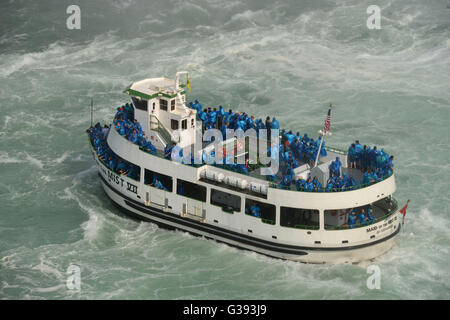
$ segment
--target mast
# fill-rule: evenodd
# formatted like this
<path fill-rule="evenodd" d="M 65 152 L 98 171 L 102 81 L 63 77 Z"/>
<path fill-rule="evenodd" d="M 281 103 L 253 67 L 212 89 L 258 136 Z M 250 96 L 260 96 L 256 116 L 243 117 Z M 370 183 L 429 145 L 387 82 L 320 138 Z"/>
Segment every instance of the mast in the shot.
<path fill-rule="evenodd" d="M 319 130 L 319 134 L 321 134 L 321 141 L 318 150 L 314 165 L 314 167 L 316 167 L 318 163 L 319 157 L 321 152 L 321 148 L 326 135 L 331 135 L 331 132 L 329 132 L 330 127 L 331 115 L 332 104 L 330 102 L 330 106 L 328 112 L 327 117 L 325 121 L 324 130 Z"/>

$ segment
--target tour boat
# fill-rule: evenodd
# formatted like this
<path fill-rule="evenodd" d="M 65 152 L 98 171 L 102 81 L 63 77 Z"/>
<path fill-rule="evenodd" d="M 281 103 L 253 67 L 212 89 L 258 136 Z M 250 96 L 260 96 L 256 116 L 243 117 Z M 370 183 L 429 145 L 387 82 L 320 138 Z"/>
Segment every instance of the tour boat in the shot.
<path fill-rule="evenodd" d="M 205 109 L 198 101 L 186 103 L 186 95 L 191 85 L 186 71 L 177 72 L 175 79 L 163 78 L 152 78 L 132 83 L 124 92 L 131 97 L 131 102 L 119 108 L 112 124 L 91 126 L 87 131 L 102 186 L 107 196 L 128 215 L 138 219 L 154 223 L 163 228 L 183 231 L 235 247 L 252 251 L 271 257 L 308 263 L 356 263 L 380 256 L 393 246 L 395 237 L 400 231 L 397 202 L 393 197 L 396 187 L 393 170 L 366 183 L 358 183 L 364 176 L 361 164 L 350 168 L 349 153 L 332 147 L 316 147 L 318 140 L 322 146 L 326 131 L 321 131 L 321 139 L 308 141 L 298 136 L 295 144 L 317 151 L 318 159 L 311 159 L 304 151 L 296 153 L 300 158 L 288 160 L 277 158 L 280 167 L 269 175 L 261 173 L 273 164 L 274 156 L 271 163 L 261 164 L 259 150 L 270 146 L 270 157 L 282 150 L 287 152 L 292 151 L 292 143 L 286 142 L 286 132 L 271 128 L 271 134 L 278 143 L 268 142 L 270 136 L 257 133 L 252 135 L 205 139 L 207 129 L 199 114 Z M 335 173 L 341 177 L 352 175 L 357 184 L 325 188 L 330 178 L 330 168 L 338 158 L 341 164 Z M 249 120 L 249 115 L 238 111 L 228 112 L 221 108 L 209 112 L 223 113 L 214 120 L 209 119 L 208 125 L 220 129 L 226 120 L 224 114 L 237 123 L 242 118 Z M 312 190 L 295 184 L 299 181 L 304 181 L 309 178 L 318 183 Z M 288 183 L 281 183 L 286 171 L 292 174 Z M 228 161 L 216 161 L 209 158 L 220 155 Z M 264 128 L 264 122 L 258 120 L 259 129 Z M 256 160 L 248 161 L 256 154 Z M 360 212 L 366 212 L 365 220 Z M 345 178 L 335 178 L 340 182 Z"/>

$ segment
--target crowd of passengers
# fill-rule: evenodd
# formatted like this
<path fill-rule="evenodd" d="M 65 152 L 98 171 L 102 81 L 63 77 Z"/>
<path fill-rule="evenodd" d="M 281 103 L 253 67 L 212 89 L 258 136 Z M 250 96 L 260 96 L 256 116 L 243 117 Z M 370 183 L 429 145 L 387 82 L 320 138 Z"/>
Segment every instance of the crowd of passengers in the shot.
<path fill-rule="evenodd" d="M 286 132 L 283 128 L 280 133 L 282 142 L 278 145 L 272 145 L 268 147 L 267 156 L 274 158 L 278 152 L 280 167 L 282 170 L 282 174 L 281 178 L 275 175 L 270 175 L 266 178 L 271 181 L 276 182 L 280 180 L 279 185 L 285 188 L 296 182 L 295 181 L 294 169 L 298 167 L 301 163 L 313 163 L 318 152 L 321 140 L 320 136 L 316 141 L 305 133 L 302 137 L 298 131 L 296 135 L 291 131 Z M 217 108 L 204 108 L 196 99 L 194 103 L 190 102 L 189 107 L 197 111 L 197 115 L 204 125 L 204 129 L 219 129 L 224 137 L 226 137 L 226 129 L 236 130 L 240 129 L 245 131 L 249 129 L 254 129 L 258 137 L 261 129 L 266 129 L 268 138 L 270 137 L 272 129 L 281 129 L 278 121 L 274 116 L 271 120 L 268 116 L 265 121 L 259 118 L 258 119 L 243 112 L 234 112 L 230 108 L 227 113 L 221 105 Z M 239 164 L 231 165 L 231 169 L 243 173 L 248 173 L 248 161 L 244 164 Z M 320 152 L 320 156 L 327 156 L 324 142 Z M 214 158 L 213 151 L 209 157 Z M 208 155 L 203 156 L 208 158 Z"/>
<path fill-rule="evenodd" d="M 363 179 L 361 180 L 361 184 L 366 184 L 374 182 L 381 181 L 383 177 L 390 176 L 393 172 L 394 165 L 393 164 L 394 156 L 390 155 L 382 148 L 378 151 L 376 145 L 372 148 L 366 145 L 362 146 L 357 139 L 355 143 L 351 144 L 348 150 L 348 164 L 349 168 L 359 168 L 363 173 Z"/>
<path fill-rule="evenodd" d="M 140 179 L 140 168 L 137 166 L 132 164 L 116 155 L 112 151 L 109 147 L 106 141 L 110 128 L 106 125 L 102 128 L 99 122 L 97 124 L 89 129 L 88 130 L 93 147 L 99 159 L 110 169 L 116 173 L 125 175 L 133 179 L 138 180 Z"/>
<path fill-rule="evenodd" d="M 157 155 L 155 154 L 157 153 L 156 149 L 150 141 L 146 137 L 141 125 L 134 117 L 134 109 L 132 104 L 126 104 L 118 108 L 115 116 L 113 122 L 113 124 L 118 133 L 126 138 L 133 143 L 138 145 L 145 151 L 151 154 Z"/>
<path fill-rule="evenodd" d="M 367 225 L 373 223 L 375 220 L 375 218 L 370 207 L 368 207 L 366 212 L 362 207 L 357 213 L 354 208 L 351 210 L 349 215 L 347 225 L 348 223 L 349 228 L 353 228 L 358 224 L 363 225 Z"/>
<path fill-rule="evenodd" d="M 351 176 L 343 172 L 341 177 L 340 169 L 342 165 L 338 156 L 331 164 L 329 168 L 330 177 L 324 187 L 316 177 L 305 179 L 295 177 L 294 169 L 303 163 L 313 164 L 318 152 L 322 157 L 327 155 L 324 141 L 320 150 L 321 136 L 316 140 L 305 134 L 301 136 L 299 132 L 295 133 L 281 129 L 281 142 L 277 145 L 273 144 L 268 147 L 267 155 L 274 158 L 278 151 L 281 175 L 268 175 L 267 180 L 274 182 L 279 188 L 290 189 L 293 184 L 300 191 L 337 191 L 350 188 L 357 188 L 358 182 Z M 204 123 L 204 129 L 219 128 L 225 137 L 227 129 L 240 129 L 245 130 L 253 128 L 259 136 L 259 129 L 267 129 L 269 138 L 271 129 L 280 129 L 278 119 L 267 117 L 265 122 L 248 115 L 244 112 L 236 113 L 231 110 L 225 111 L 222 106 L 215 108 L 203 108 L 199 101 L 189 102 L 189 107 L 196 110 L 199 118 Z M 392 173 L 393 167 L 393 156 L 389 156 L 384 150 L 378 151 L 376 146 L 372 149 L 366 145 L 362 146 L 357 139 L 348 149 L 348 167 L 353 168 L 360 168 L 364 173 L 360 184 L 366 184 L 378 181 Z M 146 137 L 139 122 L 134 117 L 134 109 L 132 104 L 126 104 L 118 108 L 113 123 L 116 130 L 123 136 L 132 142 L 139 145 L 143 150 L 152 154 L 157 154 L 156 149 Z M 183 158 L 182 150 L 173 143 L 165 146 L 164 155 L 165 159 Z M 223 166 L 230 170 L 245 174 L 249 174 L 249 164 L 248 159 L 244 165 L 225 160 Z M 202 159 L 202 163 L 213 163 L 215 159 L 215 152 L 211 151 L 208 155 L 205 151 Z M 191 163 L 195 163 L 192 155 Z"/>

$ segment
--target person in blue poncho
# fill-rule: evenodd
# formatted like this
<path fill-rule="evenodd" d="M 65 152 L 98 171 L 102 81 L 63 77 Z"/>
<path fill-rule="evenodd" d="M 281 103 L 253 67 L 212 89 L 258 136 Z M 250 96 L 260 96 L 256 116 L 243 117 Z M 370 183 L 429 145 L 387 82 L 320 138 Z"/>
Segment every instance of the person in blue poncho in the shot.
<path fill-rule="evenodd" d="M 314 177 L 313 182 L 312 180 L 313 184 L 313 187 L 315 191 L 321 191 L 322 187 L 322 185 L 318 179 L 316 178 L 318 177 Z"/>
<path fill-rule="evenodd" d="M 349 168 L 356 168 L 356 148 L 355 144 L 353 144 L 349 147 L 348 152 L 348 156 Z"/>
<path fill-rule="evenodd" d="M 168 144 L 166 144 L 164 151 L 164 157 L 165 159 L 169 159 L 170 161 L 171 157 L 171 154 L 173 147 Z"/>
<path fill-rule="evenodd" d="M 370 177 L 368 172 L 364 172 L 363 177 L 361 181 L 361 184 L 366 184 L 370 183 Z"/>
<path fill-rule="evenodd" d="M 112 158 L 112 156 L 109 156 L 108 159 L 108 165 L 111 170 L 114 171 L 116 170 L 116 163 L 115 159 Z"/>
<path fill-rule="evenodd" d="M 365 171 L 368 169 L 369 158 L 368 160 L 368 154 L 370 147 L 368 149 L 367 145 L 364 145 L 361 154 L 361 168 L 364 172 Z"/>
<path fill-rule="evenodd" d="M 128 171 L 127 176 L 133 179 L 137 180 L 140 174 L 140 173 L 137 168 L 137 166 L 133 165 L 131 165 L 129 170 Z"/>
<path fill-rule="evenodd" d="M 368 207 L 367 210 L 367 216 L 369 221 L 374 221 L 375 219 L 375 218 L 372 213 L 372 211 L 370 207 Z"/>
<path fill-rule="evenodd" d="M 352 209 L 348 217 L 348 225 L 350 229 L 354 228 L 355 225 L 357 220 L 357 216 L 354 209 Z"/>
<path fill-rule="evenodd" d="M 351 174 L 350 173 L 349 177 L 348 181 L 349 180 L 348 186 L 351 187 L 356 187 L 358 184 L 356 180 L 355 180 Z"/>
<path fill-rule="evenodd" d="M 372 184 L 373 183 L 379 180 L 378 176 L 374 170 L 370 172 L 369 175 L 369 180 Z"/>
<path fill-rule="evenodd" d="M 274 117 L 273 118 L 271 124 L 271 129 L 279 129 L 280 127 L 278 120 Z"/>
<path fill-rule="evenodd" d="M 149 141 L 148 141 L 145 147 L 147 151 L 148 152 L 153 155 L 156 155 L 157 153 L 157 151 L 154 145 Z"/>
<path fill-rule="evenodd" d="M 308 133 L 305 133 L 302 139 L 302 140 L 305 144 L 308 143 L 309 143 L 310 139 L 307 134 Z"/>
<path fill-rule="evenodd" d="M 359 143 L 359 140 L 356 140 L 355 143 L 355 148 L 356 150 L 355 159 L 358 167 L 359 166 L 361 165 L 361 158 L 363 150 L 363 146 Z"/>
<path fill-rule="evenodd" d="M 164 187 L 164 186 L 159 179 L 157 175 L 155 175 L 152 182 L 151 186 L 152 186 L 159 189 L 166 191 L 168 190 Z"/>
<path fill-rule="evenodd" d="M 281 182 L 279 183 L 280 187 L 285 188 L 287 188 L 291 185 L 292 181 L 292 177 L 289 175 L 283 175 Z"/>
<path fill-rule="evenodd" d="M 252 216 L 260 218 L 261 216 L 261 212 L 259 206 L 258 207 L 254 201 L 253 204 L 250 208 L 250 213 Z"/>
<path fill-rule="evenodd" d="M 296 189 L 299 191 L 303 191 L 305 187 L 306 183 L 306 182 L 301 176 L 300 178 L 296 180 Z"/>
<path fill-rule="evenodd" d="M 342 187 L 347 187 L 348 183 L 349 183 L 349 179 L 346 173 L 347 172 L 343 172 L 342 181 L 341 179 Z"/>
<path fill-rule="evenodd" d="M 377 163 L 378 151 L 376 146 L 374 146 L 374 147 L 369 153 L 369 164 L 371 169 L 377 168 L 376 167 Z"/>
<path fill-rule="evenodd" d="M 336 159 L 334 163 L 334 172 L 337 177 L 340 177 L 340 171 L 342 164 L 339 157 L 336 157 Z"/>
<path fill-rule="evenodd" d="M 183 183 L 178 182 L 177 187 L 177 194 L 182 195 L 184 195 L 184 188 L 182 184 Z"/>
<path fill-rule="evenodd" d="M 331 192 L 333 189 L 333 184 L 330 178 L 329 180 L 328 178 L 326 186 L 326 190 L 327 192 Z"/>
<path fill-rule="evenodd" d="M 306 182 L 305 186 L 305 190 L 308 191 L 314 191 L 314 186 L 312 181 L 310 177 L 309 177 Z"/>
<path fill-rule="evenodd" d="M 127 165 L 124 161 L 123 162 L 120 158 L 117 164 L 117 168 L 116 168 L 119 173 L 122 174 L 126 174 L 128 170 L 127 169 Z"/>
<path fill-rule="evenodd" d="M 361 211 L 358 216 L 359 220 L 359 223 L 363 225 L 364 225 L 365 223 L 366 225 L 369 220 L 366 216 L 365 214 L 365 210 L 363 209 L 361 209 Z"/>

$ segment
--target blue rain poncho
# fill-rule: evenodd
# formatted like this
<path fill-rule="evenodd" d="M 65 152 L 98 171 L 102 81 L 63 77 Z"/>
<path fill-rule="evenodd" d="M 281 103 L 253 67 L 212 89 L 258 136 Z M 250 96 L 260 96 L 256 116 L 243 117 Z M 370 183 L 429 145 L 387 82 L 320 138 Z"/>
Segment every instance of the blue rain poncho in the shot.
<path fill-rule="evenodd" d="M 271 129 L 278 129 L 280 128 L 278 120 L 274 117 L 273 118 L 271 124 Z"/>
<path fill-rule="evenodd" d="M 253 216 L 257 217 L 261 217 L 260 210 L 259 206 L 255 205 L 252 205 L 250 208 L 250 214 Z"/>
<path fill-rule="evenodd" d="M 363 212 L 360 212 L 358 216 L 359 220 L 360 225 L 361 224 L 365 224 L 368 220 L 368 219 Z"/>
<path fill-rule="evenodd" d="M 357 217 L 355 213 L 353 209 L 349 215 L 348 220 L 349 229 L 350 228 L 354 228 L 355 223 L 356 225 Z"/>
<path fill-rule="evenodd" d="M 372 221 L 373 220 L 375 220 L 375 218 L 372 213 L 372 209 L 371 211 L 370 206 L 367 210 L 367 213 L 368 219 Z"/>

